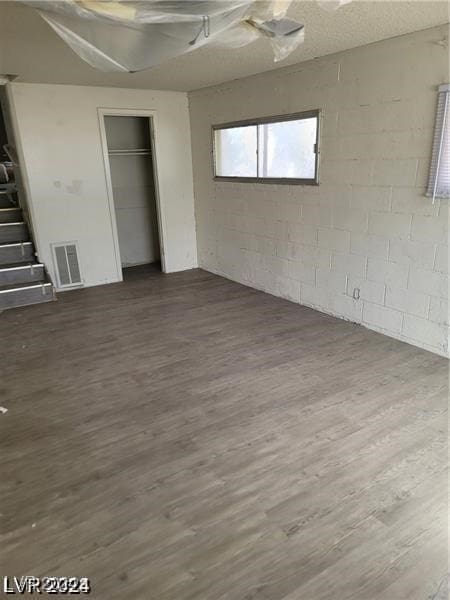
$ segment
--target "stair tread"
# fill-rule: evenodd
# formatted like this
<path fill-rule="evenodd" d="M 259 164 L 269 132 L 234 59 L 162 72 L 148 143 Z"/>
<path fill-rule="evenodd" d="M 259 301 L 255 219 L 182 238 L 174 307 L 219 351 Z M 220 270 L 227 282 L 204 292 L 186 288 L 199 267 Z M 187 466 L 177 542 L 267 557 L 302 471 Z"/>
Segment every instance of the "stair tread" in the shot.
<path fill-rule="evenodd" d="M 12 246 L 26 244 L 32 244 L 32 242 L 30 241 L 23 241 L 25 242 L 18 241 L 14 241 L 16 242 L 10 241 L 12 242 L 2 242 L 0 243 L 0 247 L 8 246 Z"/>
<path fill-rule="evenodd" d="M 47 286 L 52 286 L 51 282 L 45 279 L 37 281 L 22 283 L 16 283 L 12 284 L 0 285 L 0 292 L 5 291 L 17 289 L 23 289 L 35 287 L 44 285 Z"/>
<path fill-rule="evenodd" d="M 25 262 L 15 263 L 8 263 L 2 264 L 0 261 L 0 271 L 6 269 L 14 269 L 28 267 L 40 267 L 40 268 L 44 267 L 44 264 L 39 262 L 27 261 L 23 261 Z"/>

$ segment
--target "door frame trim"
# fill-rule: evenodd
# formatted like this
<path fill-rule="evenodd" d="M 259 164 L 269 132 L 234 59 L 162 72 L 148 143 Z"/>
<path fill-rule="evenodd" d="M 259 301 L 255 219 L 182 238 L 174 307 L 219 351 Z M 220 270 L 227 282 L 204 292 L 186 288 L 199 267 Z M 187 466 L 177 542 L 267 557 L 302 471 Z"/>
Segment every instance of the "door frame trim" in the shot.
<path fill-rule="evenodd" d="M 134 109 L 99 107 L 97 109 L 101 143 L 103 158 L 109 212 L 114 249 L 114 255 L 116 266 L 118 282 L 123 280 L 122 266 L 114 201 L 110 162 L 109 158 L 105 122 L 105 116 L 116 116 L 147 117 L 149 121 L 153 175 L 158 226 L 158 231 L 160 251 L 161 267 L 162 272 L 166 272 L 165 255 L 166 223 L 163 202 L 159 188 L 157 151 L 158 143 L 158 118 L 157 111 L 153 109 Z"/>

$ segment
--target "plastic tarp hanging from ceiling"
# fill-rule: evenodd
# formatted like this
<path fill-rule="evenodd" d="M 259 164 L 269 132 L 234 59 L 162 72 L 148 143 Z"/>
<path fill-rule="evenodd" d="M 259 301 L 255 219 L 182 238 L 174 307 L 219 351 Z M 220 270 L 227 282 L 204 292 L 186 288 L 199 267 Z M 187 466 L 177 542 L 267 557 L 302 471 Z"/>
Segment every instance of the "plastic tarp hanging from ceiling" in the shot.
<path fill-rule="evenodd" d="M 353 1 L 351 0 L 317 0 L 318 4 L 323 8 L 326 10 L 332 11 L 346 4 L 348 4 Z"/>
<path fill-rule="evenodd" d="M 281 60 L 290 54 L 303 40 L 303 26 L 285 17 L 292 0 L 115 0 L 28 0 L 26 4 L 38 9 L 42 17 L 76 53 L 93 67 L 106 71 L 119 71 L 132 72 L 146 69 L 205 45 L 213 43 L 231 47 L 243 46 L 260 37 L 268 38 L 272 44 L 275 60 Z"/>

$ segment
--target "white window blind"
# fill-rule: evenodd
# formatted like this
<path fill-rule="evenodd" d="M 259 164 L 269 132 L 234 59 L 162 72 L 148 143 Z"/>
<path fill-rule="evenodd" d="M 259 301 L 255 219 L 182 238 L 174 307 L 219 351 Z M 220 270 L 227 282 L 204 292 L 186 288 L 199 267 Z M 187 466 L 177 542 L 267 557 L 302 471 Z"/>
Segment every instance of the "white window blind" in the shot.
<path fill-rule="evenodd" d="M 450 198 L 450 128 L 449 124 L 450 116 L 450 83 L 439 86 L 438 102 L 433 142 L 431 163 L 428 183 L 426 195 L 432 197 L 434 202 L 434 198 Z"/>

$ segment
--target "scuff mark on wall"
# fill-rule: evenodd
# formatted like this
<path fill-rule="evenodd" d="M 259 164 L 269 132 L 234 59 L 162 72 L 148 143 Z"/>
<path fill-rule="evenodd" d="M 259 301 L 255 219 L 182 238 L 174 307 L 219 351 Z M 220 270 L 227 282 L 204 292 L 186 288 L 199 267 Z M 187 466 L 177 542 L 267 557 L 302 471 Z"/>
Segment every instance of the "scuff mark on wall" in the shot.
<path fill-rule="evenodd" d="M 72 184 L 66 186 L 66 191 L 71 194 L 80 195 L 81 195 L 83 183 L 82 180 L 72 180 Z"/>

